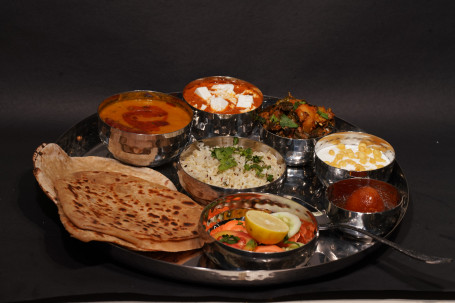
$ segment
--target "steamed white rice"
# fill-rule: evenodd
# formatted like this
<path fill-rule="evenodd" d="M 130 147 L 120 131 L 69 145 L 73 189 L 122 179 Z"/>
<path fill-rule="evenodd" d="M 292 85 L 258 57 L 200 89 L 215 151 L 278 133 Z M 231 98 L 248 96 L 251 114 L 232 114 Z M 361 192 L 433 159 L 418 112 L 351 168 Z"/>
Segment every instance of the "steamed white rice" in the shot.
<path fill-rule="evenodd" d="M 211 156 L 211 151 L 216 147 L 206 147 L 203 143 L 199 143 L 197 148 L 188 156 L 184 159 L 181 159 L 181 164 L 185 171 L 194 178 L 205 183 L 220 187 L 238 189 L 242 189 L 258 187 L 269 183 L 265 177 L 258 177 L 255 170 L 244 171 L 245 158 L 237 154 L 232 154 L 238 165 L 222 172 L 217 171 L 220 163 L 217 159 Z M 263 165 L 270 166 L 270 168 L 265 168 L 262 172 L 262 174 L 272 175 L 274 181 L 283 174 L 285 168 L 285 164 L 278 164 L 277 158 L 271 153 L 253 152 L 253 155 L 262 157 Z"/>

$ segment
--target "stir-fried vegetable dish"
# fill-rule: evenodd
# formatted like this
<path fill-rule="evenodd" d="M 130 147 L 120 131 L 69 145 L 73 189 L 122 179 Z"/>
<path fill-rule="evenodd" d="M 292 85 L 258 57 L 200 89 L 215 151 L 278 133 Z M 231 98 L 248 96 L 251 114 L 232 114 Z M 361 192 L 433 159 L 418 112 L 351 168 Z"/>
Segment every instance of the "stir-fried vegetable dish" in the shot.
<path fill-rule="evenodd" d="M 286 97 L 279 100 L 273 105 L 267 107 L 258 114 L 258 120 L 265 129 L 279 136 L 295 139 L 302 139 L 317 138 L 331 133 L 335 125 L 335 116 L 331 109 L 320 106 L 311 105 L 302 99 L 297 99 L 290 94 Z"/>

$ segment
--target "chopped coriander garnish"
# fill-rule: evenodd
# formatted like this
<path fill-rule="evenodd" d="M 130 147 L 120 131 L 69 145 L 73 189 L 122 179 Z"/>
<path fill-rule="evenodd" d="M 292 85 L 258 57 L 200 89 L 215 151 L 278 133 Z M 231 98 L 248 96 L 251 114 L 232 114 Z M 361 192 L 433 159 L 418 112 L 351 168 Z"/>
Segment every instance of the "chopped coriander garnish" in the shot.
<path fill-rule="evenodd" d="M 325 119 L 329 119 L 329 116 L 325 113 L 319 110 L 317 110 L 317 113 L 322 117 Z"/>
<path fill-rule="evenodd" d="M 274 115 L 273 114 L 270 118 L 270 121 L 273 123 L 278 123 L 280 120 Z"/>
<path fill-rule="evenodd" d="M 239 242 L 239 237 L 232 235 L 225 234 L 218 240 L 221 242 L 229 244 L 235 244 Z"/>
<path fill-rule="evenodd" d="M 256 171 L 256 175 L 260 176 L 262 172 L 265 167 L 259 165 L 255 163 L 256 164 L 252 164 L 250 167 L 250 170 L 254 170 Z"/>
<path fill-rule="evenodd" d="M 305 104 L 307 103 L 304 101 L 296 101 L 293 106 L 293 109 L 296 110 L 300 105 Z"/>
<path fill-rule="evenodd" d="M 263 165 L 264 161 L 262 160 L 262 156 L 253 155 L 253 150 L 250 148 L 248 148 L 230 146 L 228 147 L 218 147 L 213 148 L 211 152 L 211 156 L 219 161 L 218 171 L 221 172 L 225 171 L 233 167 L 236 167 L 238 164 L 234 157 L 234 154 L 238 154 L 245 159 L 244 166 L 244 170 L 247 171 L 253 170 L 256 172 L 256 176 L 260 178 L 265 178 L 269 182 L 273 181 L 273 175 L 265 175 L 262 173 L 264 169 L 269 169 L 272 167 L 269 165 Z M 236 145 L 238 142 L 235 142 Z"/>
<path fill-rule="evenodd" d="M 222 172 L 223 171 L 228 170 L 230 168 L 237 166 L 237 163 L 234 158 L 230 157 L 229 158 L 223 159 L 218 167 L 218 170 Z"/>
<path fill-rule="evenodd" d="M 283 114 L 280 119 L 280 123 L 281 127 L 286 128 L 284 127 L 293 128 L 297 128 L 298 126 L 299 125 L 287 116 Z"/>
<path fill-rule="evenodd" d="M 256 155 L 252 157 L 252 161 L 255 163 L 258 163 L 262 161 L 262 157 L 260 156 L 256 156 Z"/>
<path fill-rule="evenodd" d="M 234 152 L 234 148 L 232 147 L 224 147 L 222 148 L 214 148 L 212 151 L 212 157 L 214 157 L 220 160 L 227 158 L 229 158 Z"/>
<path fill-rule="evenodd" d="M 220 148 L 215 148 L 213 149 L 211 154 L 214 158 L 218 159 L 220 163 L 218 167 L 219 172 L 220 171 L 224 171 L 232 167 L 233 167 L 237 166 L 237 162 L 235 160 L 232 155 L 235 151 L 235 147 L 224 147 Z"/>
<path fill-rule="evenodd" d="M 243 249 L 245 250 L 254 251 L 258 245 L 256 241 L 254 239 L 250 239 L 246 244 L 244 248 Z"/>
<path fill-rule="evenodd" d="M 244 148 L 239 148 L 239 154 L 242 156 L 247 157 L 245 158 L 250 159 L 250 158 L 254 156 L 252 156 L 253 152 L 251 148 L 243 149 Z"/>

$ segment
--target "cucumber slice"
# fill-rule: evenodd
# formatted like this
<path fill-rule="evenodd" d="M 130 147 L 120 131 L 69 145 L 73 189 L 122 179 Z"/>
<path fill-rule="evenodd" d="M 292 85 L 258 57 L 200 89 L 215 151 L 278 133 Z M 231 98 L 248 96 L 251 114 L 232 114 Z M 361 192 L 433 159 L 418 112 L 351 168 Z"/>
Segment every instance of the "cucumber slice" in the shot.
<path fill-rule="evenodd" d="M 301 224 L 300 218 L 298 216 L 288 212 L 274 212 L 276 213 L 272 213 L 272 215 L 278 218 L 288 225 L 289 226 L 288 237 L 289 238 L 290 238 L 296 234 L 300 230 Z"/>

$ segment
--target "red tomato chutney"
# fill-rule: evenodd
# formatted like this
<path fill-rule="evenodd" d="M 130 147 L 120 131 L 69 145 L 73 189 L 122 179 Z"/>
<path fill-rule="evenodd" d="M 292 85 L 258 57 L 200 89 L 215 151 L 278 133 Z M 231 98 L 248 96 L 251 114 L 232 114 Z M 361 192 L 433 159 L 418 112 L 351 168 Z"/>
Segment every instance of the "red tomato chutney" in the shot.
<path fill-rule="evenodd" d="M 166 101 L 151 99 L 131 99 L 127 100 L 121 100 L 110 103 L 100 109 L 99 114 L 100 118 L 107 124 L 120 130 L 134 133 L 149 134 L 161 134 L 174 132 L 187 126 L 192 121 L 192 115 L 185 109 L 181 106 L 175 103 Z"/>
<path fill-rule="evenodd" d="M 188 104 L 197 109 L 207 112 L 218 114 L 238 114 L 248 112 L 260 107 L 263 101 L 263 94 L 256 86 L 246 81 L 230 77 L 214 76 L 195 80 L 186 85 L 183 91 L 183 97 Z"/>
<path fill-rule="evenodd" d="M 350 211 L 366 213 L 382 212 L 396 207 L 400 200 L 400 195 L 397 189 L 392 185 L 382 181 L 372 179 L 352 178 L 337 182 L 329 187 L 327 197 L 332 203 L 339 207 Z"/>

